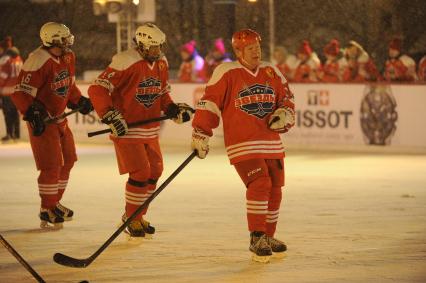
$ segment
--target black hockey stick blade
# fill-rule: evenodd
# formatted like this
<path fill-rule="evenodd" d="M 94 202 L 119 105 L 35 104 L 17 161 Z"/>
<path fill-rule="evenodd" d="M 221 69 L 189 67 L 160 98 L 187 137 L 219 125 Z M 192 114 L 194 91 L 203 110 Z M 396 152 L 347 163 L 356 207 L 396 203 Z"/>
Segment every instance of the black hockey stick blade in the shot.
<path fill-rule="evenodd" d="M 40 283 L 45 283 L 45 282 L 39 274 L 28 264 L 12 246 L 0 235 L 0 241 L 5 248 L 22 264 L 27 271 L 31 273 L 36 280 Z"/>
<path fill-rule="evenodd" d="M 197 156 L 197 152 L 193 151 L 177 169 L 165 180 L 145 202 L 141 205 L 138 208 L 107 240 L 98 250 L 89 257 L 84 259 L 78 259 L 65 255 L 61 253 L 54 253 L 53 260 L 57 263 L 64 266 L 79 268 L 85 268 L 91 264 L 118 236 L 136 217 L 139 213 L 143 211 L 161 191 L 165 189 L 170 182 L 180 173 L 195 156 Z"/>
<path fill-rule="evenodd" d="M 84 268 L 88 266 L 93 260 L 95 259 L 91 257 L 84 259 L 78 259 L 70 257 L 61 253 L 55 253 L 53 258 L 55 262 L 61 265 L 71 267 L 80 268 Z"/>

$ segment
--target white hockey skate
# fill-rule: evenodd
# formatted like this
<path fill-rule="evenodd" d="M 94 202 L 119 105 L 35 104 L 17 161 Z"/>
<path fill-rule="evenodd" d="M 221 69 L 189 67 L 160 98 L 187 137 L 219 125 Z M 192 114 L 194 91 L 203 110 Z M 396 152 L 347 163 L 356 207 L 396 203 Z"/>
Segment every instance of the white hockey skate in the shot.
<path fill-rule="evenodd" d="M 249 250 L 252 252 L 252 260 L 258 262 L 264 263 L 268 263 L 272 255 L 272 251 L 271 247 L 268 242 L 267 236 L 262 232 L 255 231 L 251 233 L 251 237 Z"/>
<path fill-rule="evenodd" d="M 54 213 L 59 216 L 63 218 L 65 222 L 66 221 L 71 221 L 74 214 L 73 210 L 70 209 L 64 206 L 60 203 L 58 201 L 58 203 L 54 209 Z"/>
<path fill-rule="evenodd" d="M 53 229 L 55 230 L 63 228 L 63 224 L 64 220 L 63 218 L 55 214 L 52 210 L 41 208 L 40 211 L 39 217 L 41 221 L 40 226 L 40 228 L 45 229 Z"/>

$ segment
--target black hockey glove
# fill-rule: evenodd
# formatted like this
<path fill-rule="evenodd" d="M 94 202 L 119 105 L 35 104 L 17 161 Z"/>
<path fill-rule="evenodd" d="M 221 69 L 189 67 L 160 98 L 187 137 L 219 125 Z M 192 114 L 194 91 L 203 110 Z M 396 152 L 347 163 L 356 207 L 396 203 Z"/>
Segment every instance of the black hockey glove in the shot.
<path fill-rule="evenodd" d="M 41 136 L 45 130 L 46 125 L 45 124 L 44 120 L 48 117 L 48 114 L 46 110 L 43 105 L 39 102 L 35 101 L 27 110 L 23 118 L 23 120 L 27 121 L 30 125 L 33 131 L 32 131 L 34 136 Z"/>
<path fill-rule="evenodd" d="M 81 96 L 77 104 L 75 104 L 69 101 L 67 104 L 67 108 L 71 109 L 72 110 L 79 108 L 80 108 L 79 112 L 84 115 L 86 115 L 90 113 L 94 109 L 90 99 L 83 96 Z"/>
<path fill-rule="evenodd" d="M 194 111 L 188 104 L 184 103 L 173 103 L 169 105 L 167 110 L 165 114 L 175 122 L 175 123 L 180 124 L 191 120 Z"/>
<path fill-rule="evenodd" d="M 177 118 L 179 111 L 179 106 L 177 104 L 173 103 L 170 103 L 165 113 L 169 118 Z"/>

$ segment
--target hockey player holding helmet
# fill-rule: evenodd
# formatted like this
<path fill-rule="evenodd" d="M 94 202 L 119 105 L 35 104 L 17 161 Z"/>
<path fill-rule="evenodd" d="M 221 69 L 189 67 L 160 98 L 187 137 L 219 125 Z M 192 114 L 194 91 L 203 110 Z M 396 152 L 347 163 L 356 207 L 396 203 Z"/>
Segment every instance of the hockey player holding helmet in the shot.
<path fill-rule="evenodd" d="M 248 230 L 250 231 L 250 250 L 253 254 L 253 260 L 267 263 L 272 254 L 282 254 L 286 249 L 286 244 L 274 238 L 281 199 L 281 188 L 284 184 L 284 149 L 279 134 L 286 132 L 294 125 L 294 106 L 293 95 L 289 89 L 286 79 L 276 67 L 269 63 L 261 61 L 260 35 L 251 29 L 244 29 L 233 34 L 232 45 L 238 60 L 234 62 L 224 63 L 218 66 L 207 84 L 204 95 L 197 105 L 197 109 L 193 122 L 192 148 L 196 150 L 199 158 L 205 158 L 209 150 L 208 140 L 212 134 L 212 129 L 218 127 L 221 115 L 223 119 L 225 146 L 231 163 L 235 168 L 246 186 Z"/>
<path fill-rule="evenodd" d="M 48 22 L 41 27 L 40 36 L 43 45 L 31 53 L 25 62 L 18 78 L 18 83 L 12 97 L 15 104 L 27 122 L 32 149 L 37 168 L 40 172 L 38 179 L 39 192 L 41 199 L 40 219 L 42 228 L 54 224 L 55 228 L 60 228 L 64 220 L 71 220 L 74 211 L 63 206 L 60 202 L 68 182 L 70 171 L 77 159 L 73 136 L 66 119 L 59 120 L 55 123 L 45 124 L 46 118 L 59 116 L 63 113 L 66 107 L 73 108 L 79 108 L 80 113 L 87 114 L 93 110 L 90 100 L 82 96 L 75 84 L 75 55 L 70 49 L 74 40 L 69 28 L 62 24 L 53 22 Z"/>
<path fill-rule="evenodd" d="M 137 28 L 135 36 L 136 47 L 115 55 L 110 65 L 95 81 L 88 91 L 97 113 L 104 123 L 110 126 L 112 133 L 111 138 L 114 144 L 120 174 L 130 174 L 125 187 L 126 207 L 122 219 L 123 223 L 155 191 L 157 181 L 161 175 L 163 170 L 162 154 L 160 149 L 158 137 L 160 126 L 158 122 L 134 128 L 128 128 L 128 123 L 157 117 L 164 112 L 179 124 L 190 120 L 192 115 L 189 106 L 185 104 L 175 104 L 170 97 L 170 87 L 168 81 L 168 64 L 162 53 L 162 47 L 166 39 L 165 35 L 155 24 L 147 23 Z M 146 213 L 146 209 L 132 221 L 126 229 L 127 233 L 134 237 L 144 237 L 154 235 L 155 229 L 143 217 Z"/>

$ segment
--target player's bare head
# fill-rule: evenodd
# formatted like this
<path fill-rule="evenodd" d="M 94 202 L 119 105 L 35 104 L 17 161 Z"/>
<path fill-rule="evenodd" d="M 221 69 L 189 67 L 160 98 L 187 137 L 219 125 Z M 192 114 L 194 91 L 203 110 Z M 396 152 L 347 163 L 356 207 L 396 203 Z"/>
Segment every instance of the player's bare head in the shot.
<path fill-rule="evenodd" d="M 250 29 L 244 29 L 234 33 L 232 37 L 232 46 L 238 60 L 250 68 L 256 68 L 260 64 L 261 56 L 261 45 L 260 47 L 261 38 L 259 34 L 255 31 Z"/>
<path fill-rule="evenodd" d="M 151 23 L 146 23 L 136 29 L 135 37 L 134 40 L 143 58 L 148 61 L 153 62 L 157 60 L 161 57 L 163 45 L 165 44 L 166 39 L 166 35 L 155 25 Z"/>
<path fill-rule="evenodd" d="M 74 37 L 71 33 L 69 28 L 63 24 L 54 22 L 48 22 L 41 27 L 40 32 L 40 36 L 43 46 L 50 48 L 59 48 L 65 50 L 69 48 L 73 45 L 74 41 Z"/>

